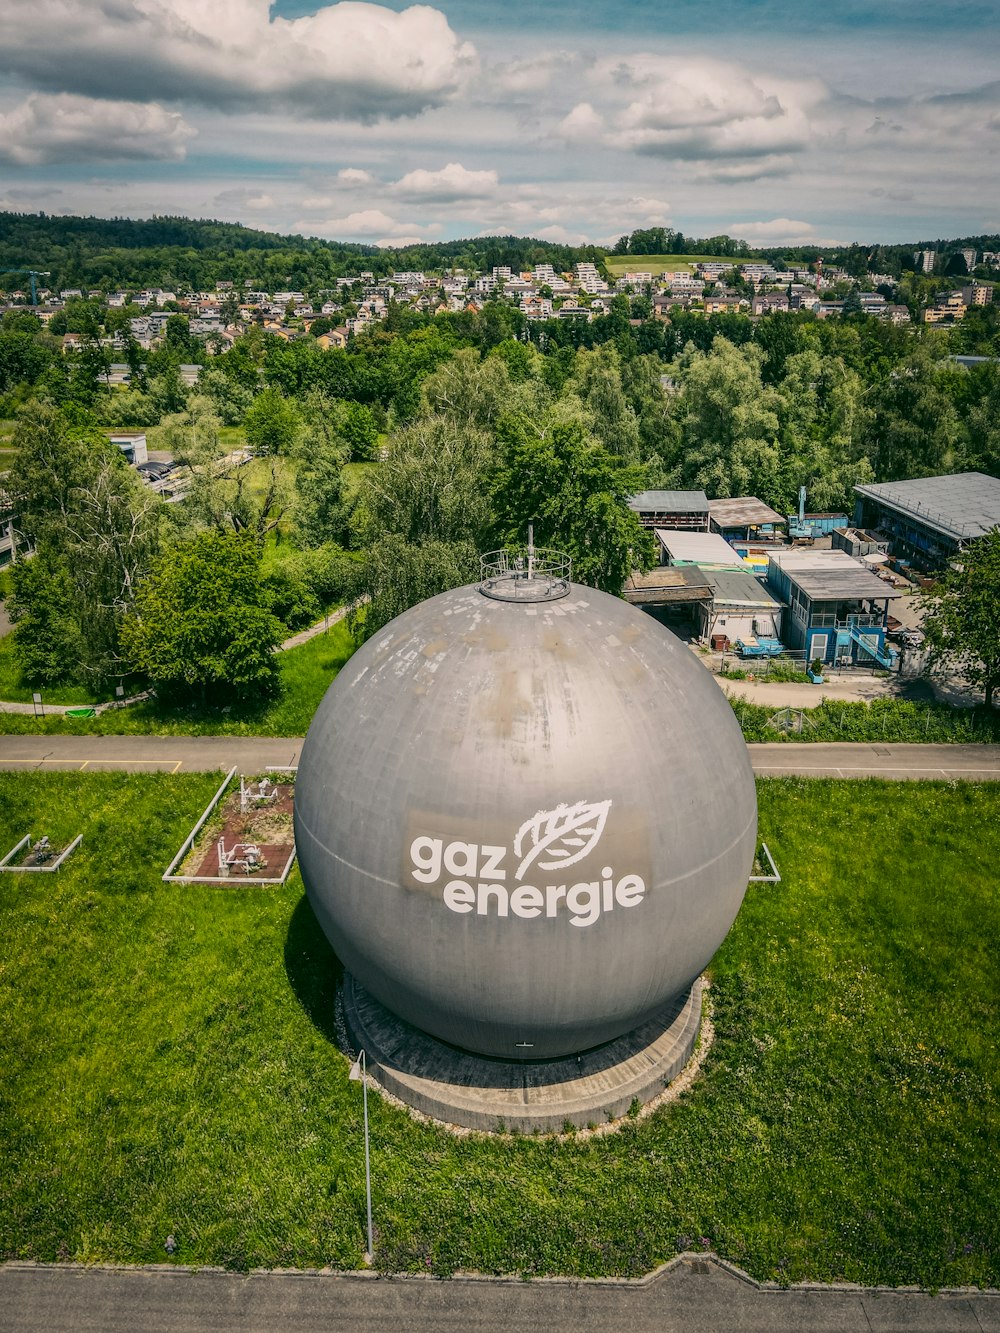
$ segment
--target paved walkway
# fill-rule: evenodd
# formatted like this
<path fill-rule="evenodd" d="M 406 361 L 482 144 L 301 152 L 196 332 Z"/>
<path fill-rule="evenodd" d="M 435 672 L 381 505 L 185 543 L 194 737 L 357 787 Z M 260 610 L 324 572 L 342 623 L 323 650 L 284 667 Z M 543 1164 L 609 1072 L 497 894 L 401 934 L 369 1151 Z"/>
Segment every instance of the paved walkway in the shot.
<path fill-rule="evenodd" d="M 329 614 L 322 620 L 304 630 L 293 635 L 281 643 L 279 651 L 284 651 L 298 646 L 327 631 L 331 627 L 341 621 L 351 611 L 351 606 L 344 606 Z"/>
<path fill-rule="evenodd" d="M 74 735 L 0 735 L 0 769 L 170 771 L 224 771 L 235 765 L 244 772 L 261 772 L 269 766 L 296 766 L 303 738 L 222 736 Z M 761 776 L 865 777 L 1000 780 L 1000 745 L 944 745 L 775 742 L 748 746 L 755 773 Z"/>
<path fill-rule="evenodd" d="M 864 674 L 834 676 L 819 686 L 809 683 L 770 681 L 764 677 L 752 680 L 731 679 L 716 674 L 713 678 L 728 697 L 741 696 L 751 702 L 775 708 L 814 708 L 820 705 L 824 698 L 841 702 L 870 702 L 875 699 L 899 697 L 900 693 L 895 680 Z"/>
<path fill-rule="evenodd" d="M 919 1292 L 810 1285 L 785 1289 L 759 1285 L 710 1256 L 682 1256 L 649 1277 L 637 1281 L 519 1280 L 458 1277 L 446 1282 L 421 1277 L 384 1279 L 371 1274 L 257 1273 L 246 1276 L 186 1268 L 120 1269 L 0 1264 L 0 1326 L 8 1333 L 204 1333 L 311 1333 L 338 1328 L 381 1333 L 387 1329 L 498 1333 L 542 1327 L 549 1333 L 725 1333 L 800 1333 L 804 1330 L 874 1333 L 1000 1333 L 1000 1293 L 943 1292 L 933 1296 Z"/>

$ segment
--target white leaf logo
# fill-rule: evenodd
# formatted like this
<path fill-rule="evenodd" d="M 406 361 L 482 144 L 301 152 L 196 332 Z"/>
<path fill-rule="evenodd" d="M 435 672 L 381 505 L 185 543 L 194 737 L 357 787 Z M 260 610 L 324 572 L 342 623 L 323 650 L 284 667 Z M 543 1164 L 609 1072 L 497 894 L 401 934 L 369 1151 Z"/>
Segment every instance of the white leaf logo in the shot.
<path fill-rule="evenodd" d="M 544 853 L 551 859 L 537 861 L 540 869 L 557 870 L 580 861 L 595 847 L 603 832 L 612 802 L 608 800 L 594 803 L 581 801 L 571 806 L 562 803 L 553 811 L 540 811 L 522 824 L 514 839 L 514 853 L 523 857 L 515 873 L 516 879 L 520 880 L 529 866 Z"/>

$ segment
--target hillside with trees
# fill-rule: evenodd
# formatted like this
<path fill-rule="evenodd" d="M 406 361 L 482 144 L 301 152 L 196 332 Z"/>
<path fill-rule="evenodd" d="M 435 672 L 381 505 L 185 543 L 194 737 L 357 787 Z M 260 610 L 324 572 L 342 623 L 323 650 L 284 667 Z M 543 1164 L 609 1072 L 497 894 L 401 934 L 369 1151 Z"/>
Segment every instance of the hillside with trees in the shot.
<path fill-rule="evenodd" d="M 823 320 L 804 310 L 751 317 L 675 309 L 663 320 L 643 293 L 617 293 L 594 319 L 530 319 L 501 291 L 468 308 L 435 312 L 390 300 L 384 317 L 338 347 L 322 345 L 323 320 L 283 333 L 245 322 L 223 348 L 198 342 L 180 308 L 167 314 L 163 338 L 145 352 L 128 342 L 129 312 L 83 296 L 58 312 L 61 327 L 79 335 L 70 349 L 25 306 L 7 309 L 0 322 L 0 416 L 12 421 L 11 454 L 3 486 L 22 537 L 38 554 L 14 567 L 9 605 L 23 678 L 50 686 L 76 680 L 105 690 L 122 676 L 157 681 L 175 697 L 219 698 L 223 680 L 266 694 L 271 646 L 336 603 L 364 599 L 354 626 L 367 634 L 415 601 L 477 576 L 478 552 L 522 539 L 531 521 L 538 541 L 570 552 L 578 579 L 613 592 L 653 555 L 625 500 L 645 488 L 703 488 L 712 497 L 753 494 L 786 513 L 804 484 L 812 509 L 851 511 L 854 484 L 969 470 L 1000 474 L 1000 306 L 970 307 L 960 324 L 897 326 L 850 308 Z M 76 247 L 74 262 L 109 276 L 106 244 L 132 237 L 143 244 L 116 247 L 160 283 L 170 280 L 153 256 L 198 237 L 183 253 L 228 273 L 251 256 L 286 266 L 288 238 L 253 236 L 255 250 L 239 250 L 243 229 L 166 220 L 75 229 L 75 220 L 57 219 L 34 239 Z M 174 458 L 181 503 L 165 503 L 107 442 L 109 429 L 139 429 Z M 226 598 L 227 578 L 238 591 L 244 634 L 228 659 L 219 646 L 219 620 L 198 616 L 198 600 Z M 316 242 L 298 253 L 325 266 L 404 264 L 405 259 Z M 529 263 L 536 243 L 513 239 L 464 244 Z M 187 624 L 202 661 L 187 664 L 173 626 Z M 127 385 L 112 385 L 106 369 L 114 353 L 133 372 Z M 992 358 L 966 369 L 952 358 L 957 352 Z"/>

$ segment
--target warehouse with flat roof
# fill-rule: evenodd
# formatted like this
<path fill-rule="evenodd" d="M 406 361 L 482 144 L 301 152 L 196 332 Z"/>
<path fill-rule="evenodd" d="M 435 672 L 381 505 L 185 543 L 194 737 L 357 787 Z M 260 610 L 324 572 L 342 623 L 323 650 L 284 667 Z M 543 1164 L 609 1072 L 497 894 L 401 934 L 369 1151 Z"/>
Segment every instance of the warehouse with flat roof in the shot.
<path fill-rule="evenodd" d="M 810 662 L 816 659 L 825 662 L 891 665 L 892 655 L 885 645 L 889 601 L 901 595 L 863 565 L 841 551 L 788 548 L 771 554 L 766 582 L 774 595 L 790 609 L 785 617 L 783 639 L 792 649 L 804 649 Z"/>
<path fill-rule="evenodd" d="M 673 566 L 692 565 L 703 567 L 746 568 L 745 562 L 732 546 L 716 533 L 677 531 L 668 530 L 657 527 L 655 531 L 661 563 Z"/>
<path fill-rule="evenodd" d="M 977 471 L 894 482 L 856 485 L 855 526 L 884 535 L 894 554 L 925 570 L 941 569 L 968 543 L 1000 526 L 1000 479 Z"/>

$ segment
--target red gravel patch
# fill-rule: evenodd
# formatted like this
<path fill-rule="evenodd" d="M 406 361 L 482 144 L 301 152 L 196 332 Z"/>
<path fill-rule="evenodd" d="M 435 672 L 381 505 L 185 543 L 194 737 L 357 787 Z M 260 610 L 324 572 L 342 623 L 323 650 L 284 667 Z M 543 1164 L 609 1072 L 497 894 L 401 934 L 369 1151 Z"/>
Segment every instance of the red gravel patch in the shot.
<path fill-rule="evenodd" d="M 240 810 L 240 795 L 238 787 L 227 795 L 209 822 L 211 835 L 199 839 L 183 870 L 184 874 L 214 878 L 219 876 L 218 843 L 222 837 L 228 852 L 237 844 L 253 843 L 259 848 L 266 864 L 261 869 L 249 874 L 242 869 L 234 869 L 228 877 L 235 882 L 279 878 L 294 847 L 293 816 L 294 784 L 279 785 L 277 798 L 273 801 L 250 809 L 243 815 Z M 220 831 L 218 820 L 220 812 L 223 816 L 223 824 Z"/>

